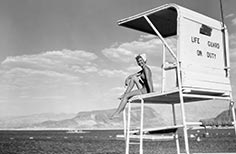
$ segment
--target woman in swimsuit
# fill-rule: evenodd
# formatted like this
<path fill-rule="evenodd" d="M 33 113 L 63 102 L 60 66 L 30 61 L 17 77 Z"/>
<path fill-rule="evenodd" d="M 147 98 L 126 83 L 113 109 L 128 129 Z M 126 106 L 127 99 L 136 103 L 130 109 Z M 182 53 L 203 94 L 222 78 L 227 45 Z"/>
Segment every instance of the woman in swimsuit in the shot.
<path fill-rule="evenodd" d="M 137 64 L 141 67 L 141 70 L 138 72 L 127 77 L 125 81 L 125 86 L 126 84 L 127 88 L 124 93 L 119 99 L 121 99 L 121 101 L 116 111 L 112 114 L 111 118 L 115 117 L 123 111 L 129 99 L 134 96 L 147 93 L 153 92 L 153 88 L 152 75 L 150 68 L 146 65 L 146 56 L 145 54 L 141 54 L 137 56 L 136 57 Z M 136 90 L 132 90 L 135 84 L 138 89 Z"/>

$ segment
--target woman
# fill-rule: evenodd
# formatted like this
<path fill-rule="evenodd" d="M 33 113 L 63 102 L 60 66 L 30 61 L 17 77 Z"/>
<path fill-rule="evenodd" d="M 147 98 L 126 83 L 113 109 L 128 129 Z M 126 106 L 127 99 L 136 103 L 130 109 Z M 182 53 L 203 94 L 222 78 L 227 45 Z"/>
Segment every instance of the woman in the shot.
<path fill-rule="evenodd" d="M 152 75 L 150 68 L 146 65 L 146 56 L 145 54 L 141 54 L 135 57 L 138 65 L 141 67 L 141 71 L 138 72 L 127 77 L 125 81 L 125 84 L 127 87 L 126 91 L 124 93 L 119 99 L 121 99 L 119 106 L 116 111 L 112 114 L 111 118 L 115 117 L 123 111 L 129 99 L 134 96 L 147 93 L 153 92 L 153 88 Z M 132 90 L 135 84 L 138 89 L 132 91 Z"/>

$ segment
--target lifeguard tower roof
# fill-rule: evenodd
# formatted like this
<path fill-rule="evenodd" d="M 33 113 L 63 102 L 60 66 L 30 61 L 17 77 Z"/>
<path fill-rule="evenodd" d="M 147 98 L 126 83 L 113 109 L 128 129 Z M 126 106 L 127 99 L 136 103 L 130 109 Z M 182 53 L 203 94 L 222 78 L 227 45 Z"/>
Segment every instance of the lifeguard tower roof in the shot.
<path fill-rule="evenodd" d="M 125 27 L 141 31 L 147 33 L 156 35 L 155 31 L 153 30 L 146 20 L 145 21 L 144 15 L 149 17 L 149 18 L 160 33 L 164 38 L 170 36 L 177 35 L 177 21 L 180 16 L 186 18 L 202 23 L 216 29 L 222 29 L 222 23 L 214 19 L 188 9 L 175 4 L 167 4 L 162 6 L 161 6 L 147 11 L 127 18 L 118 21 L 118 24 Z"/>

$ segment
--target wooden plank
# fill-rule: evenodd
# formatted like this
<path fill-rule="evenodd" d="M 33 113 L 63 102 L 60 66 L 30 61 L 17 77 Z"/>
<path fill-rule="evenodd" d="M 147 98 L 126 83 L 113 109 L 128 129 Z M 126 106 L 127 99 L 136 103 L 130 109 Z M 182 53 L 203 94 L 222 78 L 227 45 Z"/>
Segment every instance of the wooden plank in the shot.
<path fill-rule="evenodd" d="M 172 135 L 166 136 L 168 135 L 143 135 L 143 139 L 146 140 L 153 140 L 162 141 L 166 141 L 173 140 L 174 138 L 174 136 Z M 130 135 L 130 139 L 135 140 L 139 140 L 140 138 L 140 136 L 138 135 Z M 124 135 L 117 135 L 116 138 L 119 139 L 124 139 Z"/>
<path fill-rule="evenodd" d="M 173 104 L 180 103 L 179 92 L 178 90 L 173 90 L 173 91 L 161 93 L 156 93 L 158 92 L 151 93 L 135 96 L 134 97 L 130 99 L 131 103 L 140 103 L 141 101 L 141 99 L 143 99 L 145 104 Z M 195 96 L 191 98 L 192 97 L 186 97 L 184 98 L 184 102 L 188 102 L 199 101 L 207 100 L 215 98 L 216 97 L 206 97 L 204 94 L 202 98 L 199 94 L 198 97 L 195 97 Z"/>
<path fill-rule="evenodd" d="M 160 127 L 151 128 L 143 129 L 146 131 L 161 130 L 173 128 L 180 128 L 184 126 L 182 125 L 176 125 L 172 126 L 168 126 Z"/>

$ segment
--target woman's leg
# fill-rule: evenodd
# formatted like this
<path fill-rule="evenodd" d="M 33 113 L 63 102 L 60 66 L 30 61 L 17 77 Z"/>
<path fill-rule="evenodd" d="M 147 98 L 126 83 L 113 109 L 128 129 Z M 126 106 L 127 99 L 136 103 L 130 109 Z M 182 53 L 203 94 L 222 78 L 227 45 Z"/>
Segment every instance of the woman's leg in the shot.
<path fill-rule="evenodd" d="M 129 79 L 126 84 L 126 89 L 124 93 L 119 97 L 117 98 L 121 100 L 122 100 L 125 94 L 127 93 L 128 89 L 131 89 L 128 87 L 132 86 L 132 81 L 131 80 L 133 79 Z"/>
<path fill-rule="evenodd" d="M 124 95 L 128 93 L 133 89 L 133 88 L 135 84 L 138 89 L 142 89 L 143 86 L 142 85 L 139 81 L 139 78 L 136 76 L 134 76 L 129 80 L 128 85 L 123 95 L 120 96 L 119 99 L 123 99 Z"/>
<path fill-rule="evenodd" d="M 134 96 L 142 94 L 142 89 L 138 89 L 140 90 L 135 90 L 130 92 L 126 94 L 125 94 L 118 107 L 116 111 L 112 114 L 111 118 L 121 113 L 124 109 L 128 101 L 128 99 L 129 99 Z"/>
<path fill-rule="evenodd" d="M 139 95 L 146 92 L 145 87 L 144 89 L 142 85 L 139 81 L 139 78 L 135 76 L 135 77 L 132 78 L 126 90 L 126 94 L 125 92 L 124 95 L 123 95 L 120 103 L 117 109 L 112 115 L 111 117 L 113 117 L 123 111 L 128 101 L 128 99 L 129 99 L 134 96 Z M 136 84 L 136 85 L 138 89 L 138 90 L 131 91 L 133 88 L 135 84 Z"/>
<path fill-rule="evenodd" d="M 137 76 L 133 76 L 131 79 L 131 82 L 130 80 L 129 85 L 126 90 L 126 93 L 129 93 L 133 88 L 135 84 L 138 89 L 142 89 L 143 86 L 142 85 L 139 81 L 139 78 Z"/>

